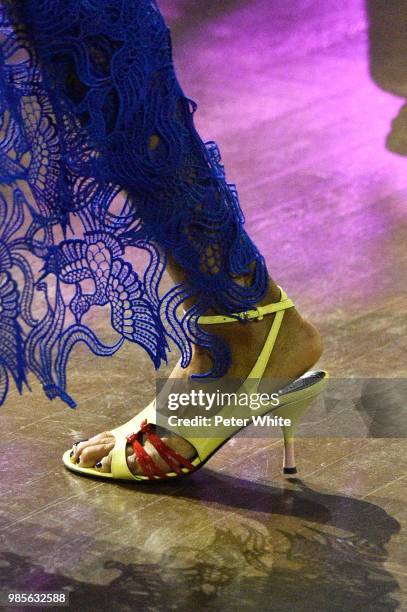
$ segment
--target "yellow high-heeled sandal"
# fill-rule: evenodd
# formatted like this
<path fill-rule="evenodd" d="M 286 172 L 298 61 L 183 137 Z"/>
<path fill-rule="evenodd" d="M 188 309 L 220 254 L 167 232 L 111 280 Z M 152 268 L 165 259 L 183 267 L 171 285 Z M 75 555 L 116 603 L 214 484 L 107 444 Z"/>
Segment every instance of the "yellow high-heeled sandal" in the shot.
<path fill-rule="evenodd" d="M 200 437 L 182 436 L 195 448 L 196 456 L 189 461 L 167 446 L 155 432 L 156 414 L 156 400 L 154 399 L 147 407 L 129 421 L 111 432 L 115 438 L 115 445 L 112 451 L 111 472 L 102 472 L 96 468 L 85 468 L 71 462 L 71 448 L 63 454 L 64 465 L 70 470 L 80 474 L 99 478 L 143 482 L 157 482 L 174 479 L 191 474 L 205 464 L 215 452 L 243 428 L 242 426 L 228 427 L 229 436 L 223 437 Z M 279 391 L 279 407 L 269 404 L 256 411 L 256 415 L 264 416 L 270 413 L 274 416 L 290 420 L 291 424 L 283 427 L 284 445 L 284 454 L 283 469 L 285 474 L 296 474 L 294 452 L 294 430 L 302 416 L 326 385 L 329 375 L 324 369 L 308 372 Z M 275 313 L 274 320 L 258 359 L 242 387 L 246 388 L 248 381 L 251 393 L 255 393 L 263 376 L 278 335 L 285 312 L 294 305 L 281 288 L 281 301 L 229 316 L 225 315 L 202 316 L 198 319 L 200 324 L 213 324 L 235 322 L 238 318 L 247 320 L 260 319 L 265 315 Z M 144 449 L 142 442 L 143 435 L 149 440 L 162 458 L 174 471 L 163 473 Z M 134 475 L 130 470 L 127 463 L 126 447 L 130 442 L 140 465 L 145 475 Z M 235 406 L 229 404 L 216 413 L 225 419 L 232 418 Z"/>

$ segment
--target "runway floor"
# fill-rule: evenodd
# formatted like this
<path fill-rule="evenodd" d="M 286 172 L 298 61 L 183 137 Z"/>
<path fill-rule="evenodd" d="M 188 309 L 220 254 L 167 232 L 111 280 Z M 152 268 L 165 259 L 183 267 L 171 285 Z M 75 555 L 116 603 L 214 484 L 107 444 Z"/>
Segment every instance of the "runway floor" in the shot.
<path fill-rule="evenodd" d="M 74 412 L 58 401 L 47 403 L 39 385 L 32 381 L 33 394 L 12 392 L 6 405 L 0 409 L 0 589 L 48 591 L 69 590 L 72 610 L 347 610 L 407 610 L 407 538 L 401 528 L 406 515 L 407 454 L 405 437 L 378 437 L 370 420 L 370 436 L 343 435 L 308 436 L 297 440 L 299 478 L 285 479 L 281 474 L 282 441 L 238 436 L 193 477 L 177 484 L 140 488 L 76 477 L 64 469 L 59 457 L 74 441 L 113 427 L 126 420 L 150 401 L 154 393 L 154 369 L 143 350 L 128 343 L 116 357 L 103 360 L 78 347 L 70 371 L 71 390 L 80 407 Z M 264 0 L 164 0 L 160 4 L 172 27 L 178 76 L 187 95 L 198 102 L 197 125 L 204 139 L 218 141 L 229 180 L 237 183 L 248 230 L 268 260 L 271 273 L 324 335 L 326 349 L 320 364 L 336 378 L 364 380 L 369 385 L 386 378 L 405 380 L 407 373 L 407 291 L 405 286 L 407 255 L 407 122 L 403 114 L 407 88 L 406 10 L 402 2 L 389 2 L 386 14 L 380 1 L 293 0 L 287 3 Z M 100 328 L 108 330 L 107 312 L 100 312 Z M 381 396 L 380 413 L 386 421 L 386 398 Z M 175 352 L 165 373 L 169 372 L 179 357 Z M 334 402 L 328 416 L 342 407 Z"/>

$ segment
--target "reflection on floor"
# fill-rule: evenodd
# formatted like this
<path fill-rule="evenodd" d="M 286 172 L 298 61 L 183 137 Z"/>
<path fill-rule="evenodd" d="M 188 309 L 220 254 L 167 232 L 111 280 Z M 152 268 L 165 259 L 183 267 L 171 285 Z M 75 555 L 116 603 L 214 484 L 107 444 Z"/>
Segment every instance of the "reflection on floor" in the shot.
<path fill-rule="evenodd" d="M 407 606 L 405 575 L 407 547 L 399 527 L 405 514 L 407 456 L 404 439 L 308 438 L 298 439 L 300 478 L 285 480 L 280 473 L 282 446 L 279 440 L 236 438 L 211 460 L 208 467 L 182 483 L 153 488 L 104 483 L 74 476 L 62 468 L 59 455 L 72 441 L 115 426 L 143 407 L 154 394 L 154 371 L 142 349 L 129 345 L 113 359 L 101 360 L 78 348 L 70 374 L 72 395 L 80 402 L 76 412 L 56 401 L 48 405 L 38 385 L 21 398 L 15 393 L 1 410 L 0 481 L 0 589 L 71 591 L 71 609 L 228 610 L 396 610 Z M 407 160 L 388 151 L 401 150 L 407 134 L 396 116 L 407 86 L 404 64 L 397 59 L 399 37 L 390 29 L 407 22 L 402 2 L 389 2 L 386 16 L 381 2 L 296 0 L 286 3 L 263 0 L 166 0 L 160 3 L 172 26 L 179 77 L 188 95 L 200 103 L 196 121 L 204 138 L 218 140 L 230 180 L 237 182 L 250 233 L 266 255 L 272 273 L 324 333 L 327 348 L 322 363 L 336 376 L 405 377 L 407 372 L 406 297 L 405 283 L 407 224 Z M 109 325 L 101 312 L 100 328 Z M 393 66 L 391 83 L 384 77 Z"/>

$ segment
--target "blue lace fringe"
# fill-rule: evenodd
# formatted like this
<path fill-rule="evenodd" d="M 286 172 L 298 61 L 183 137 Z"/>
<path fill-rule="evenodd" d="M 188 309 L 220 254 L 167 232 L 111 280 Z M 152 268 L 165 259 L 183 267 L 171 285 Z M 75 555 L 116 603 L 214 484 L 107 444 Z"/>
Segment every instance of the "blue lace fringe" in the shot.
<path fill-rule="evenodd" d="M 265 261 L 247 235 L 235 187 L 227 183 L 217 144 L 202 141 L 194 127 L 195 103 L 184 95 L 174 72 L 169 31 L 154 1 L 148 0 L 29 0 L 0 2 L 0 405 L 5 401 L 11 377 L 21 393 L 31 372 L 39 379 L 48 398 L 60 398 L 73 408 L 76 404 L 67 391 L 67 367 L 73 348 L 82 341 L 96 356 L 111 356 L 128 340 L 145 348 L 157 370 L 166 359 L 171 340 L 180 351 L 182 368 L 189 364 L 193 342 L 210 349 L 214 367 L 202 377 L 221 377 L 230 366 L 230 352 L 226 343 L 215 335 L 202 331 L 196 319 L 210 307 L 220 312 L 231 313 L 251 308 L 265 295 L 268 279 Z M 117 333 L 117 342 L 107 346 L 91 328 L 92 318 L 88 314 L 98 306 L 110 308 L 111 325 Z M 158 288 L 170 254 L 185 271 L 186 280 L 161 296 Z M 135 271 L 130 255 L 141 248 L 149 259 L 141 275 Z M 244 288 L 232 277 L 246 275 L 255 261 L 253 285 Z M 185 313 L 180 306 L 187 297 L 194 297 L 194 306 Z"/>

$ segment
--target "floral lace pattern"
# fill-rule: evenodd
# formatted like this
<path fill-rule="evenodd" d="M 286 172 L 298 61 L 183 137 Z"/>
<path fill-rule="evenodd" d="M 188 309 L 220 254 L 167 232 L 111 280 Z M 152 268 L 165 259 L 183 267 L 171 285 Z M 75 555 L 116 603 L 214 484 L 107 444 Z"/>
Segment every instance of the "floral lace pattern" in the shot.
<path fill-rule="evenodd" d="M 157 369 L 166 358 L 172 340 L 180 351 L 183 368 L 190 362 L 192 342 L 208 348 L 213 356 L 213 368 L 203 376 L 222 376 L 230 366 L 230 353 L 225 342 L 200 328 L 196 319 L 210 307 L 228 314 L 253 307 L 268 288 L 265 261 L 247 234 L 235 187 L 227 183 L 216 143 L 204 143 L 195 130 L 193 120 L 196 104 L 185 96 L 177 80 L 172 61 L 170 32 L 153 0 L 30 0 L 0 3 L 0 404 L 5 400 L 12 378 L 21 393 L 30 372 L 39 379 L 48 398 L 58 397 L 74 408 L 76 404 L 67 391 L 66 367 L 74 345 L 82 341 L 95 355 L 112 356 L 126 340 L 137 343 L 147 351 Z M 96 307 L 107 307 L 118 340 L 110 346 L 103 342 L 91 327 L 90 312 Z M 161 296 L 158 288 L 170 254 L 186 273 L 186 280 Z M 143 250 L 148 260 L 142 273 L 135 271 L 131 252 Z M 252 286 L 242 286 L 234 277 L 246 275 L 255 262 Z M 194 304 L 186 313 L 180 307 L 184 299 L 195 296 Z"/>

